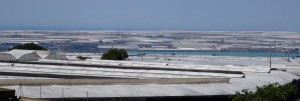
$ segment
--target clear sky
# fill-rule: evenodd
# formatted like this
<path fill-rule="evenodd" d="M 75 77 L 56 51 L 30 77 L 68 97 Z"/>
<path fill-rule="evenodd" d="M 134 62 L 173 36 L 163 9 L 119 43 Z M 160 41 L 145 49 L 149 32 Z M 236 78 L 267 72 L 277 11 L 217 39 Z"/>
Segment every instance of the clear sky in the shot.
<path fill-rule="evenodd" d="M 300 0 L 0 0 L 0 29 L 102 29 L 131 30 L 221 30 L 232 31 L 241 30 L 274 31 L 300 31 Z"/>

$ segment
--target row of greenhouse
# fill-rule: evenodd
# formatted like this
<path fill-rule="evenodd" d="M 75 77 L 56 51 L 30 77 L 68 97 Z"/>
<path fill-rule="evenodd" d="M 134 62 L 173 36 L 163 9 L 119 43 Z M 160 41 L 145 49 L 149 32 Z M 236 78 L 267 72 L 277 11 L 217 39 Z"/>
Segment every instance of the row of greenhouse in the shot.
<path fill-rule="evenodd" d="M 17 62 L 32 61 L 36 61 L 40 59 L 58 60 L 68 60 L 68 59 L 65 55 L 49 51 L 33 50 L 10 50 L 12 51 L 5 52 L 1 52 L 0 55 L 0 61 L 4 61 Z"/>

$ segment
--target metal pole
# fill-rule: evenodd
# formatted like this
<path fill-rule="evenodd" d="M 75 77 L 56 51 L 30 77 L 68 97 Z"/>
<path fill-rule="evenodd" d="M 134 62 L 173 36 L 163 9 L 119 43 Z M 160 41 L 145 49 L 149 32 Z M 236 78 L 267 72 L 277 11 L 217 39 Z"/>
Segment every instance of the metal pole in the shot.
<path fill-rule="evenodd" d="M 87 92 L 87 101 L 88 101 L 88 90 Z"/>
<path fill-rule="evenodd" d="M 41 83 L 40 86 L 40 93 L 39 98 L 41 98 Z"/>
<path fill-rule="evenodd" d="M 21 81 L 20 84 L 20 96 L 23 96 L 22 83 Z"/>
<path fill-rule="evenodd" d="M 63 87 L 62 90 L 62 96 L 61 94 L 62 98 L 61 96 L 62 100 L 60 101 L 63 101 Z"/>

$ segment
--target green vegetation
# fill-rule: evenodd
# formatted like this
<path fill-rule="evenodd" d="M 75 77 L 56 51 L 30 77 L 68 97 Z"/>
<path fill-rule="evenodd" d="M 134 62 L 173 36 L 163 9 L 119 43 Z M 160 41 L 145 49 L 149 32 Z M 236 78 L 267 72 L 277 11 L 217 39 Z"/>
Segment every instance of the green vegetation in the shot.
<path fill-rule="evenodd" d="M 107 52 L 102 55 L 101 59 L 106 60 L 124 60 L 128 58 L 128 54 L 126 50 L 124 49 L 111 49 L 107 51 Z"/>
<path fill-rule="evenodd" d="M 290 97 L 296 94 L 297 89 L 296 85 L 290 83 L 285 85 L 281 85 L 278 83 L 273 83 L 275 84 L 265 85 L 262 87 L 257 87 L 257 91 L 255 92 L 254 92 L 247 90 L 242 90 L 242 92 L 236 92 L 236 93 L 233 97 L 232 101 L 287 101 L 289 97 Z"/>
<path fill-rule="evenodd" d="M 17 49 L 28 50 L 49 50 L 45 48 L 36 44 L 32 43 L 25 43 L 27 44 L 17 45 L 10 49 L 9 50 Z"/>

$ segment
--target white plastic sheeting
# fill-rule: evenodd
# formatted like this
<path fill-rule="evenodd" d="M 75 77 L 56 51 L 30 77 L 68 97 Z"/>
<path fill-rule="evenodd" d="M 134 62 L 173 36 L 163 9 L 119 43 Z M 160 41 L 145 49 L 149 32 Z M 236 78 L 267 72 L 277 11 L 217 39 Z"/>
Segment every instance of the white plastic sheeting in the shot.
<path fill-rule="evenodd" d="M 57 60 L 68 60 L 68 59 L 65 55 L 56 53 L 55 52 L 47 51 L 42 51 L 38 50 L 34 52 L 43 58 L 42 59 Z"/>
<path fill-rule="evenodd" d="M 283 84 L 289 83 L 294 79 L 299 79 L 299 77 L 288 72 L 278 71 L 273 71 L 269 73 L 269 67 L 254 66 L 242 67 L 230 65 L 223 66 L 201 65 L 173 64 L 166 65 L 165 63 L 139 62 L 125 61 L 110 61 L 106 60 L 102 61 L 65 61 L 45 60 L 41 60 L 37 62 L 65 63 L 65 66 L 44 65 L 28 64 L 16 64 L 12 66 L 8 63 L 0 63 L 0 70 L 6 72 L 14 72 L 37 73 L 72 75 L 103 76 L 108 77 L 142 78 L 140 79 L 159 78 L 179 78 L 224 77 L 231 78 L 229 83 L 192 84 L 167 84 L 163 85 L 159 84 L 135 85 L 64 85 L 49 85 L 41 86 L 42 92 L 41 91 L 42 98 L 60 98 L 62 94 L 62 89 L 64 89 L 64 97 L 86 97 L 87 90 L 90 97 L 132 97 L 155 96 L 186 96 L 209 95 L 224 95 L 233 94 L 237 91 L 244 89 L 256 90 L 256 87 L 278 82 L 278 83 Z M 209 70 L 241 71 L 245 74 L 245 78 L 239 78 L 244 75 L 236 74 L 210 73 L 206 72 L 173 71 L 153 70 L 145 70 L 149 68 L 171 68 L 186 69 Z M 137 70 L 135 69 L 100 68 L 88 67 L 66 66 L 71 63 L 86 64 L 100 65 L 117 66 L 121 65 L 126 67 L 126 66 L 146 68 Z M 39 98 L 40 86 L 22 86 L 23 96 L 30 97 Z M 8 88 L 18 90 L 19 86 L 3 86 L 3 88 Z"/>
<path fill-rule="evenodd" d="M 34 54 L 35 50 L 12 50 L 8 52 L 5 52 L 12 55 L 16 58 L 17 59 L 18 59 L 27 54 Z"/>
<path fill-rule="evenodd" d="M 222 66 L 206 65 L 198 65 L 180 64 L 169 64 L 165 63 L 149 62 L 143 62 L 125 61 L 121 61 L 103 60 L 96 60 L 78 61 L 73 61 L 49 60 L 40 60 L 36 62 L 56 63 L 73 64 L 81 64 L 94 65 L 113 66 L 122 66 L 123 68 L 130 67 L 139 67 L 147 69 L 148 68 L 165 68 L 182 69 L 186 69 L 205 70 L 213 70 L 232 71 L 251 72 L 269 72 L 270 68 L 269 67 L 259 66 L 243 66 L 226 65 Z"/>
<path fill-rule="evenodd" d="M 14 66 L 9 66 L 12 64 L 6 63 L 0 63 L 0 71 L 4 72 L 25 73 L 29 73 L 35 74 L 37 73 L 42 74 L 46 74 L 67 75 L 77 75 L 88 76 L 103 77 L 107 77 L 128 78 L 138 78 L 142 79 L 149 78 L 208 78 L 212 77 L 217 78 L 228 78 L 241 77 L 245 75 L 241 74 L 230 74 L 220 73 L 200 72 L 179 71 L 173 71 L 153 70 L 146 70 L 126 69 L 106 68 L 85 67 L 69 66 L 44 65 L 30 64 L 21 64 L 15 63 Z"/>
<path fill-rule="evenodd" d="M 25 54 L 19 58 L 18 57 L 18 61 L 36 61 L 42 58 L 36 54 L 32 53 L 27 53 L 29 54 Z"/>
<path fill-rule="evenodd" d="M 242 91 L 240 90 L 245 89 L 256 90 L 256 86 L 261 86 L 277 82 L 281 84 L 285 84 L 290 82 L 294 79 L 299 79 L 299 77 L 294 75 L 287 72 L 278 71 L 274 71 L 270 73 L 250 73 L 252 72 L 246 73 L 246 78 L 232 78 L 229 83 L 222 83 L 200 84 L 173 84 L 161 85 L 157 84 L 139 85 L 76 85 L 59 85 L 41 86 L 41 92 L 42 98 L 62 98 L 62 89 L 64 89 L 64 98 L 71 97 L 86 97 L 87 91 L 90 97 L 136 97 L 159 96 L 186 96 L 209 95 L 224 95 L 233 94 L 237 91 Z M 39 98 L 40 86 L 22 86 L 23 96 L 28 97 Z M 18 90 L 19 86 L 5 86 L 2 88 L 8 88 Z"/>

